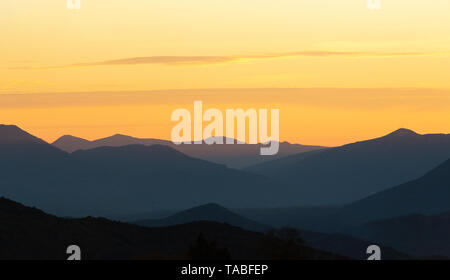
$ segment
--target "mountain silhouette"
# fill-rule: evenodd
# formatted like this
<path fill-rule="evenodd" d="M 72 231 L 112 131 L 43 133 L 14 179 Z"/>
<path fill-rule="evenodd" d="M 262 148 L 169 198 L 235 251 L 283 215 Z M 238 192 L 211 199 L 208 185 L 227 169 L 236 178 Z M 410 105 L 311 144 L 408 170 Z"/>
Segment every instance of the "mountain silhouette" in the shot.
<path fill-rule="evenodd" d="M 291 185 L 292 189 L 296 191 L 299 203 L 320 205 L 329 204 L 343 204 L 355 201 L 394 186 L 420 177 L 446 160 L 450 157 L 450 134 L 439 134 L 421 135 L 406 129 L 400 129 L 383 137 L 333 148 L 294 155 L 253 166 L 245 169 L 245 170 L 264 175 L 274 179 Z"/>
<path fill-rule="evenodd" d="M 365 223 L 372 221 L 401 216 L 414 214 L 431 215 L 450 211 L 450 159 L 443 163 L 443 164 L 429 172 L 424 176 L 420 178 L 389 189 L 363 199 L 341 208 L 338 212 L 338 218 L 333 219 L 340 224 L 346 224 L 353 225 Z"/>
<path fill-rule="evenodd" d="M 441 256 L 446 257 L 450 257 L 450 212 L 433 215 L 409 215 L 371 222 L 352 230 L 352 234 L 368 240 L 376 240 L 383 244 L 391 246 L 397 249 L 417 257 L 433 256 L 434 258 Z"/>
<path fill-rule="evenodd" d="M 26 160 L 33 161 L 43 158 L 53 159 L 60 158 L 67 156 L 67 153 L 60 150 L 40 139 L 24 131 L 18 127 L 13 125 L 0 125 L 0 154 L 2 159 L 15 162 L 19 160 L 24 161 Z"/>
<path fill-rule="evenodd" d="M 269 207 L 295 203 L 296 198 L 288 194 L 288 190 L 283 191 L 283 185 L 262 176 L 228 168 L 225 166 L 190 157 L 166 145 L 134 145 L 115 147 L 101 147 L 90 150 L 82 150 L 69 154 L 21 131 L 26 141 L 4 142 L 1 146 L 12 158 L 0 157 L 2 180 L 0 187 L 1 195 L 28 205 L 36 206 L 48 212 L 62 216 L 119 216 L 168 209 L 183 209 L 212 202 L 229 207 Z"/>
<path fill-rule="evenodd" d="M 52 143 L 52 145 L 64 151 L 71 153 L 75 151 L 76 150 L 84 150 L 93 148 L 92 146 L 92 142 L 78 137 L 76 137 L 69 135 L 64 135 L 56 140 L 56 141 Z"/>
<path fill-rule="evenodd" d="M 68 135 L 61 137 L 52 144 L 60 149 L 71 153 L 78 150 L 86 150 L 104 146 L 116 147 L 139 144 L 142 145 L 166 145 L 192 157 L 202 159 L 216 163 L 223 164 L 233 168 L 240 168 L 293 154 L 322 149 L 325 147 L 317 146 L 310 146 L 295 144 L 291 144 L 287 142 L 280 143 L 279 154 L 272 156 L 261 156 L 260 151 L 261 145 L 252 145 L 248 144 L 242 145 L 237 144 L 237 140 L 233 139 L 236 145 L 222 145 L 218 144 L 208 145 L 204 142 L 201 144 L 186 144 L 176 145 L 169 141 L 156 139 L 148 139 L 136 138 L 119 134 L 109 137 L 91 141 Z M 213 137 L 216 139 L 222 138 L 223 143 L 226 143 L 226 137 Z"/>
<path fill-rule="evenodd" d="M 271 209 L 250 209 L 237 211 L 239 214 L 263 224 L 278 227 L 283 225 L 312 231 L 327 232 L 333 235 L 337 232 L 347 237 L 353 235 L 361 239 L 368 240 L 388 246 L 416 257 L 450 256 L 445 245 L 440 252 L 438 243 L 433 242 L 432 235 L 436 233 L 436 239 L 443 241 L 445 237 L 444 218 L 448 218 L 450 210 L 450 159 L 422 177 L 386 190 L 346 205 L 333 207 L 299 207 Z M 316 243 L 308 243 L 310 246 L 330 251 L 355 258 L 355 255 L 347 255 L 345 251 L 337 251 L 332 247 L 323 247 L 327 244 L 332 245 L 326 239 Z M 414 247 L 414 240 L 422 245 Z M 396 246 L 397 241 L 405 246 Z M 304 239 L 309 242 L 307 234 Z M 403 237 L 405 242 L 399 242 Z M 442 232 L 442 235 L 438 235 L 438 231 Z M 405 238 L 409 234 L 412 238 Z M 397 231 L 396 224 L 400 227 Z M 429 237 L 429 243 L 425 240 Z"/>
<path fill-rule="evenodd" d="M 211 221 L 225 223 L 251 231 L 266 232 L 270 227 L 253 221 L 237 214 L 217 204 L 211 203 L 183 211 L 163 219 L 155 220 L 143 220 L 135 222 L 136 224 L 151 227 L 155 227 L 168 226 L 200 221 Z"/>
<path fill-rule="evenodd" d="M 0 259 L 24 259 L 28 260 L 47 259 L 63 260 L 69 258 L 65 251 L 69 245 L 76 245 L 80 247 L 82 260 L 97 259 L 164 259 L 181 260 L 193 258 L 207 260 L 211 258 L 211 250 L 222 251 L 231 259 L 244 260 L 248 259 L 259 260 L 292 259 L 342 259 L 342 257 L 305 246 L 293 244 L 272 236 L 267 236 L 261 233 L 247 231 L 225 224 L 210 222 L 199 222 L 163 228 L 147 228 L 134 225 L 110 221 L 106 219 L 89 217 L 81 219 L 75 219 L 61 218 L 47 214 L 37 208 L 29 208 L 10 200 L 0 198 L 0 221 L 1 219 Z M 208 255 L 201 249 L 208 245 Z"/>

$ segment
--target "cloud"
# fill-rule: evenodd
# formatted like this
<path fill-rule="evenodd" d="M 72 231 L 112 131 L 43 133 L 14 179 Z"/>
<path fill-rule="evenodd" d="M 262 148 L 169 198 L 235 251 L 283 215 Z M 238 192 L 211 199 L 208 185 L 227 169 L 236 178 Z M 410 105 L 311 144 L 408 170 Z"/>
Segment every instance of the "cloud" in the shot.
<path fill-rule="evenodd" d="M 334 51 L 301 51 L 297 52 L 272 53 L 253 55 L 218 56 L 159 56 L 137 57 L 111 60 L 73 64 L 59 66 L 32 68 L 35 69 L 47 69 L 62 68 L 81 67 L 104 66 L 121 66 L 130 65 L 153 64 L 171 65 L 175 66 L 180 65 L 205 65 L 227 63 L 242 61 L 284 58 L 299 57 L 380 57 L 403 56 L 417 56 L 428 55 L 431 53 L 409 52 L 388 53 L 378 52 L 356 52 Z"/>

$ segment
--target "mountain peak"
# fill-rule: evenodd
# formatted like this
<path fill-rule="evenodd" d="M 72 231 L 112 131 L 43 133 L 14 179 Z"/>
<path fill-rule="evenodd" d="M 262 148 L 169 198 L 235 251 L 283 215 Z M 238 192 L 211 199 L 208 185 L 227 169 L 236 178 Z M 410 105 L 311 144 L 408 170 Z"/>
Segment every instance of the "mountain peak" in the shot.
<path fill-rule="evenodd" d="M 53 141 L 52 145 L 60 149 L 68 152 L 71 153 L 79 149 L 89 149 L 91 146 L 91 142 L 85 139 L 77 137 L 70 135 L 65 135 L 58 138 L 54 143 Z"/>
<path fill-rule="evenodd" d="M 222 206 L 216 203 L 210 203 L 206 204 L 189 209 L 192 210 L 219 210 L 224 211 L 222 210 L 228 211 L 230 211 L 229 210 Z"/>
<path fill-rule="evenodd" d="M 45 143 L 44 141 L 26 132 L 15 125 L 6 125 L 0 124 L 0 141 L 5 142 L 9 142 L 24 141 L 40 143 Z"/>
<path fill-rule="evenodd" d="M 114 145 L 112 146 L 121 145 L 132 144 L 136 144 L 135 138 L 134 137 L 122 134 L 115 134 L 108 137 L 95 140 L 94 142 L 99 143 L 109 142 L 108 143 L 108 145 Z M 134 141 L 131 143 L 129 143 L 129 141 Z"/>
<path fill-rule="evenodd" d="M 89 142 L 88 140 L 78 137 L 70 135 L 64 135 L 60 137 L 53 143 L 56 143 L 62 141 L 76 141 Z"/>
<path fill-rule="evenodd" d="M 416 136 L 420 134 L 418 134 L 412 130 L 404 128 L 401 128 L 387 135 L 390 136 Z"/>
<path fill-rule="evenodd" d="M 117 133 L 109 137 L 106 138 L 134 138 L 132 137 L 131 136 L 118 133 Z"/>

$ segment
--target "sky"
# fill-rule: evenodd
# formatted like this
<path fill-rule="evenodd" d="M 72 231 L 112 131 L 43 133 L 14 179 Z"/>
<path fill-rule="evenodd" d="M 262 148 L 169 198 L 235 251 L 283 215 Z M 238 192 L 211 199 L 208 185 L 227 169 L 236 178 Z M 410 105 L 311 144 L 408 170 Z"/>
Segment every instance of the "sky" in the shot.
<path fill-rule="evenodd" d="M 368 10 L 365 0 L 181 0 L 81 0 L 81 10 L 67 10 L 66 0 L 0 0 L 0 123 L 16 124 L 47 141 L 52 141 L 66 133 L 89 139 L 93 139 L 119 133 L 142 137 L 169 139 L 173 124 L 170 120 L 171 112 L 178 108 L 192 108 L 194 100 L 202 100 L 205 108 L 280 108 L 280 140 L 306 144 L 334 146 L 380 136 L 401 127 L 407 127 L 421 133 L 450 133 L 450 81 L 450 0 L 382 0 L 382 10 Z"/>

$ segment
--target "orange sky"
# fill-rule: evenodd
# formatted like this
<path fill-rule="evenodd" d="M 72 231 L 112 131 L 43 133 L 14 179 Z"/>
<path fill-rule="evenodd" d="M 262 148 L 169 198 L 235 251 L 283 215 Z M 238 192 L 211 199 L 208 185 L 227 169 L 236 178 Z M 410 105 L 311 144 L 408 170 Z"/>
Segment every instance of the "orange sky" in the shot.
<path fill-rule="evenodd" d="M 170 138 L 170 112 L 176 108 L 192 106 L 194 100 L 203 100 L 204 107 L 233 108 L 280 108 L 280 139 L 308 144 L 337 145 L 378 136 L 400 127 L 407 127 L 422 132 L 450 132 L 449 110 L 450 106 L 450 2 L 446 0 L 384 0 L 382 11 L 368 10 L 364 0 L 245 0 L 147 0 L 82 0 L 82 10 L 67 10 L 65 0 L 1 0 L 0 5 L 0 97 L 1 123 L 15 123 L 50 142 L 62 134 L 72 134 L 90 139 L 121 133 L 144 137 Z"/>

